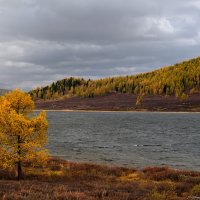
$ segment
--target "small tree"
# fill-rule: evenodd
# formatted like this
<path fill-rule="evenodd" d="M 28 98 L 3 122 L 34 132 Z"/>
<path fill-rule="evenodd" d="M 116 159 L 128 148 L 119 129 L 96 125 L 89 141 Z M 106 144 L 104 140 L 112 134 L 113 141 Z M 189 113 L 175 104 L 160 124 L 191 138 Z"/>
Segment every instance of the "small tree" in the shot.
<path fill-rule="evenodd" d="M 182 93 L 179 98 L 181 102 L 184 102 L 188 101 L 188 95 L 184 93 Z"/>
<path fill-rule="evenodd" d="M 136 100 L 136 107 L 140 106 L 143 99 L 143 95 L 138 95 L 137 99 Z"/>
<path fill-rule="evenodd" d="M 34 103 L 29 95 L 25 93 L 17 89 L 7 94 L 4 96 L 0 97 L 0 167 L 5 169 L 8 168 L 12 168 L 17 165 L 18 179 L 19 181 L 22 177 L 22 166 L 24 162 L 30 162 L 33 164 L 41 164 L 45 162 L 48 157 L 48 153 L 44 146 L 47 142 L 47 131 L 48 125 L 45 112 L 40 112 L 38 116 L 34 117 L 32 113 L 34 108 Z"/>

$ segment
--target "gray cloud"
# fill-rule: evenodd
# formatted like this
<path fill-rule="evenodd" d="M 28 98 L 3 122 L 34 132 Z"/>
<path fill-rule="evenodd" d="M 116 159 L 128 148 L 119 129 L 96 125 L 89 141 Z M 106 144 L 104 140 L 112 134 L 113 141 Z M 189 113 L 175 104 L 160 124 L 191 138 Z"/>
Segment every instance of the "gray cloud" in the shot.
<path fill-rule="evenodd" d="M 199 56 L 200 48 L 200 4 L 198 0 L 170 0 L 166 1 L 154 0 L 103 0 L 99 1 L 95 0 L 76 0 L 72 1 L 66 0 L 11 0 L 0 0 L 0 88 L 12 88 L 19 87 L 25 89 L 47 84 L 54 80 L 60 79 L 69 76 L 73 76 L 89 78 L 98 78 L 108 76 L 131 74 L 148 71 L 194 57 Z"/>

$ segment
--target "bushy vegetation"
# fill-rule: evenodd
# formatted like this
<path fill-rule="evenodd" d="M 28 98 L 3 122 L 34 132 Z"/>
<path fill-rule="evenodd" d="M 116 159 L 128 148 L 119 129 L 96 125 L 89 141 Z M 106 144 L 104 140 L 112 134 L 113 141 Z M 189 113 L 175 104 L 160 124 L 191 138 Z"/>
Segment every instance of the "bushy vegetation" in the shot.
<path fill-rule="evenodd" d="M 87 80 L 76 78 L 68 78 L 55 82 L 48 86 L 35 89 L 29 92 L 34 99 L 46 99 L 59 98 L 65 96 L 70 96 L 93 97 L 103 95 L 105 95 L 111 92 L 116 92 L 133 94 L 141 96 L 138 100 L 138 105 L 139 105 L 143 95 L 174 95 L 182 101 L 186 101 L 189 93 L 200 93 L 200 57 L 194 59 L 177 64 L 173 66 L 161 68 L 161 69 L 146 73 L 136 75 L 128 76 L 123 76 L 107 78 L 96 80 Z"/>
<path fill-rule="evenodd" d="M 24 180 L 19 182 L 17 181 L 9 180 L 15 173 L 15 171 L 1 171 L 0 182 L 0 195 L 4 200 L 13 199 L 27 199 L 31 200 L 40 199 L 40 200 L 47 199 L 54 200 L 52 199 L 83 200 L 96 200 L 100 199 L 107 200 L 181 200 L 192 199 L 199 196 L 200 172 L 174 170 L 167 167 L 150 167 L 142 170 L 138 170 L 131 168 L 117 167 L 113 167 L 84 163 L 72 163 L 55 158 L 51 158 L 46 166 L 47 167 L 33 167 L 27 164 L 24 170 Z"/>

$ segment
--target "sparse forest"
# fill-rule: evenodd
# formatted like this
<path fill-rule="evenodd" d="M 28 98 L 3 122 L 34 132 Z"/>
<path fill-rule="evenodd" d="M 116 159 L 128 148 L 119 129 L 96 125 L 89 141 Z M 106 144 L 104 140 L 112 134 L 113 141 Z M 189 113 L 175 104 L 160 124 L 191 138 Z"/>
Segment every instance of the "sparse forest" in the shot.
<path fill-rule="evenodd" d="M 193 59 L 176 64 L 173 66 L 165 67 L 151 72 L 128 76 L 110 77 L 97 80 L 86 80 L 78 78 L 66 78 L 62 80 L 55 82 L 48 86 L 35 89 L 29 92 L 34 99 L 54 99 L 69 96 L 92 97 L 105 95 L 111 92 L 116 92 L 134 94 L 139 96 L 138 103 L 142 100 L 142 96 L 155 95 L 176 95 L 176 97 L 182 101 L 186 101 L 188 97 L 188 94 L 200 93 L 200 57 Z"/>

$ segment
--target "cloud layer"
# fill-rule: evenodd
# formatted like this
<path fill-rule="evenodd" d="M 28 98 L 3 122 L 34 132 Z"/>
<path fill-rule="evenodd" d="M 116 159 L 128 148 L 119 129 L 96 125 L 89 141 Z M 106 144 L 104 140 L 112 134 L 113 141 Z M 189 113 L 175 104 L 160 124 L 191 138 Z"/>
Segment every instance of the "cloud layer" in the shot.
<path fill-rule="evenodd" d="M 94 0 L 41 0 L 0 0 L 0 88 L 12 88 L 19 87 L 26 90 L 40 85 L 47 84 L 54 80 L 60 79 L 69 76 L 76 76 L 88 78 L 96 78 L 108 76 L 130 74 L 147 71 L 163 66 L 175 63 L 184 59 L 195 57 L 200 55 L 200 5 L 199 0 L 170 0 L 166 1 L 154 0 L 100 0 L 102 1 Z"/>

